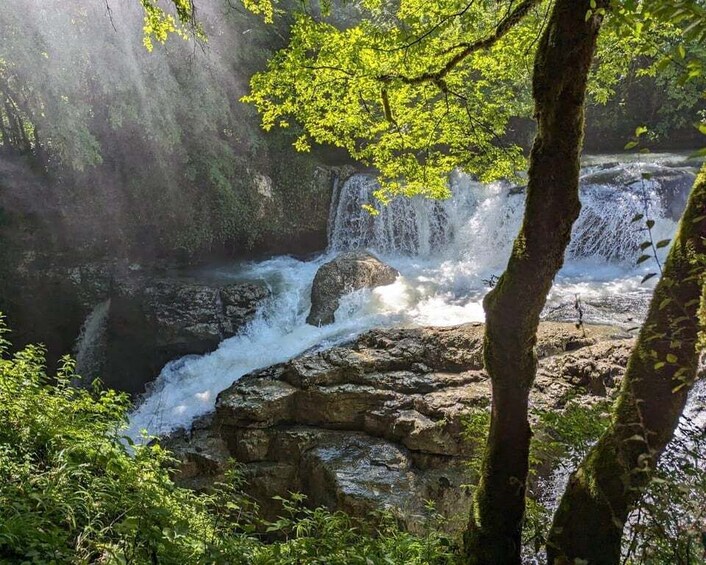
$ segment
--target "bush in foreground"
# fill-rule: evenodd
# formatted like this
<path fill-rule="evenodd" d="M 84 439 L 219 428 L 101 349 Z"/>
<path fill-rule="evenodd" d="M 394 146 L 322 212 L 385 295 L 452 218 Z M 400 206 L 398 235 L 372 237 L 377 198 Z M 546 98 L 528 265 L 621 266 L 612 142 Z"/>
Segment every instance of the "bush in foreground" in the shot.
<path fill-rule="evenodd" d="M 130 446 L 121 435 L 129 407 L 128 397 L 110 390 L 74 388 L 73 364 L 67 359 L 55 379 L 46 376 L 43 348 L 32 345 L 10 356 L 6 329 L 0 317 L 0 563 L 76 563 L 185 564 L 196 563 L 277 564 L 323 563 L 333 564 L 395 564 L 452 563 L 454 558 L 447 539 L 435 533 L 423 539 L 402 531 L 391 517 L 379 517 L 374 524 L 359 524 L 343 513 L 306 509 L 300 496 L 285 503 L 288 516 L 268 525 L 257 519 L 257 509 L 243 493 L 236 473 L 229 474 L 227 482 L 206 495 L 175 486 L 169 475 L 175 461 L 158 444 Z M 254 532 L 264 529 L 274 542 L 266 543 Z"/>

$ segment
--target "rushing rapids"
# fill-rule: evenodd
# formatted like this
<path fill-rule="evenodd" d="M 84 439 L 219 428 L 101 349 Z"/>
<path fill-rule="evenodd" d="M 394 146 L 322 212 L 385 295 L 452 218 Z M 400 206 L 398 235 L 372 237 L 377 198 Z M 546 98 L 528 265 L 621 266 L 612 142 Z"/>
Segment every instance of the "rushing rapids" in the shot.
<path fill-rule="evenodd" d="M 190 425 L 191 420 L 212 410 L 218 393 L 247 372 L 286 360 L 314 347 L 326 347 L 374 327 L 398 325 L 448 325 L 483 320 L 482 299 L 506 263 L 523 215 L 524 189 L 504 182 L 484 185 L 460 173 L 451 178 L 452 198 L 442 201 L 398 198 L 371 216 L 361 205 L 374 203 L 375 179 L 367 175 L 354 175 L 339 187 L 332 203 L 328 251 L 311 262 L 281 256 L 266 261 L 211 271 L 206 275 L 235 280 L 265 280 L 273 296 L 242 334 L 222 342 L 218 350 L 206 356 L 184 358 L 168 363 L 132 415 L 130 433 L 135 437 L 142 428 L 155 435 Z M 655 259 L 635 265 L 647 233 L 643 221 L 631 222 L 638 213 L 654 221 L 652 236 L 655 242 L 672 236 L 695 172 L 683 159 L 673 155 L 651 156 L 648 162 L 601 158 L 586 162 L 581 179 L 582 213 L 575 226 L 565 265 L 551 292 L 545 312 L 546 319 L 575 319 L 577 296 L 583 305 L 584 321 L 636 326 L 644 315 L 655 279 L 642 284 L 643 275 L 658 269 Z M 318 267 L 341 251 L 368 248 L 402 273 L 395 283 L 369 291 L 358 291 L 346 297 L 337 311 L 335 324 L 319 328 L 306 325 L 312 279 Z"/>

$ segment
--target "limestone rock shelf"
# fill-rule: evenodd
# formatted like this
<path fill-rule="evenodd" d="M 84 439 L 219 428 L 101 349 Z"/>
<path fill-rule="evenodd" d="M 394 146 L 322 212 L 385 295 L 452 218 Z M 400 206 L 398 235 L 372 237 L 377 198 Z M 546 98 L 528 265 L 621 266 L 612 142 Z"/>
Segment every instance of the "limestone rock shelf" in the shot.
<path fill-rule="evenodd" d="M 324 505 L 360 516 L 383 507 L 393 510 L 413 530 L 423 525 L 426 501 L 433 501 L 438 511 L 451 519 L 450 527 L 460 526 L 453 518 L 465 519 L 471 497 L 462 486 L 467 480 L 467 464 L 473 445 L 464 439 L 464 419 L 472 410 L 489 408 L 490 384 L 482 368 L 482 324 L 469 324 L 456 327 L 376 330 L 364 334 L 350 344 L 304 355 L 245 376 L 219 395 L 215 413 L 195 423 L 192 430 L 174 435 L 166 441 L 183 463 L 178 479 L 184 484 L 202 489 L 218 477 L 230 456 L 244 465 L 250 492 L 272 518 L 280 509 L 272 497 L 294 491 L 304 492 L 312 505 Z M 540 329 L 537 348 L 540 366 L 531 401 L 535 408 L 561 410 L 570 396 L 589 403 L 612 392 L 622 376 L 633 340 L 613 327 L 588 325 L 585 336 L 571 324 L 543 323 Z"/>

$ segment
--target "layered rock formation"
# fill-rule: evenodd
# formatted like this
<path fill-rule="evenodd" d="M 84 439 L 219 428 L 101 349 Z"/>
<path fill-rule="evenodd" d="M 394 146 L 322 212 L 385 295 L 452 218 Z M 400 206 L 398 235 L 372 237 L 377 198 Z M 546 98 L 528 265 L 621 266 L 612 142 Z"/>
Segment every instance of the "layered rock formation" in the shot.
<path fill-rule="evenodd" d="M 167 361 L 190 354 L 202 354 L 215 350 L 220 342 L 234 335 L 253 319 L 261 302 L 270 294 L 264 285 L 255 283 L 213 284 L 171 278 L 151 279 L 137 278 L 115 286 L 111 294 L 106 331 L 106 346 L 103 366 L 97 372 L 107 386 L 135 393 L 142 392 L 146 383 L 154 379 Z"/>
<path fill-rule="evenodd" d="M 411 529 L 422 527 L 426 502 L 432 500 L 441 514 L 464 521 L 471 499 L 463 484 L 468 481 L 466 465 L 474 445 L 464 439 L 464 421 L 474 410 L 488 410 L 490 385 L 482 369 L 482 324 L 473 324 L 450 328 L 376 330 L 366 333 L 348 345 L 308 354 L 245 376 L 219 395 L 215 413 L 196 423 L 190 432 L 176 435 L 167 441 L 183 462 L 178 480 L 189 486 L 202 489 L 219 476 L 229 456 L 243 463 L 250 491 L 272 518 L 280 509 L 272 497 L 298 491 L 305 493 L 311 503 L 344 510 L 358 516 L 383 508 L 394 510 Z M 546 323 L 541 326 L 537 349 L 541 364 L 531 401 L 535 408 L 560 410 L 571 396 L 589 401 L 609 393 L 623 374 L 632 341 L 611 327 L 590 326 L 585 335 L 569 324 Z"/>
<path fill-rule="evenodd" d="M 137 264 L 119 262 L 86 264 L 78 267 L 46 268 L 37 284 L 43 286 L 42 293 L 32 293 L 33 287 L 28 287 L 28 297 L 34 299 L 36 316 L 37 323 L 44 321 L 46 330 L 41 341 L 51 348 L 67 350 L 76 356 L 78 372 L 84 384 L 99 376 L 106 386 L 131 393 L 143 393 L 146 383 L 153 380 L 168 361 L 190 354 L 202 354 L 215 350 L 220 342 L 236 334 L 253 319 L 260 305 L 271 293 L 262 281 L 233 283 L 229 280 L 206 279 L 197 273 L 176 272 L 168 269 L 146 269 Z M 58 323 L 65 340 L 57 345 L 49 328 Z M 25 336 L 14 342 L 21 346 Z M 55 353 L 49 362 L 59 357 Z"/>

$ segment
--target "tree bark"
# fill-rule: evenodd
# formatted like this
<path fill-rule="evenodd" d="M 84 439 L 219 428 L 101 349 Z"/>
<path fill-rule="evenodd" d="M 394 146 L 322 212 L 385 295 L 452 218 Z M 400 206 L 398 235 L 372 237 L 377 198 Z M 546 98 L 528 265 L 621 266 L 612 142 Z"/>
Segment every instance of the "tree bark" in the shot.
<path fill-rule="evenodd" d="M 621 388 L 611 425 L 571 477 L 555 516 L 548 543 L 548 563 L 583 561 L 592 564 L 614 564 L 620 561 L 622 536 L 625 522 L 649 483 L 659 459 L 673 435 L 685 405 L 688 393 L 696 377 L 699 353 L 699 305 L 703 298 L 706 244 L 706 165 L 697 178 L 663 271 L 663 276 L 656 287 L 647 318 L 631 356 Z"/>
<path fill-rule="evenodd" d="M 561 267 L 573 224 L 580 212 L 579 189 L 580 154 L 583 140 L 585 94 L 590 69 L 602 20 L 597 14 L 587 18 L 591 2 L 587 0 L 557 0 L 539 45 L 533 72 L 533 92 L 538 130 L 531 153 L 524 220 L 505 272 L 485 299 L 486 323 L 483 360 L 492 382 L 492 405 L 490 430 L 483 461 L 481 476 L 464 542 L 467 563 L 476 564 L 520 564 L 522 526 L 525 506 L 525 489 L 531 432 L 527 417 L 529 391 L 535 377 L 537 361 L 534 349 L 539 318 L 555 276 Z M 606 9 L 609 0 L 603 0 L 597 7 Z"/>
<path fill-rule="evenodd" d="M 7 132 L 4 125 L 5 119 L 4 113 L 2 108 L 0 108 L 0 145 L 9 146 L 10 144 L 10 140 Z"/>

